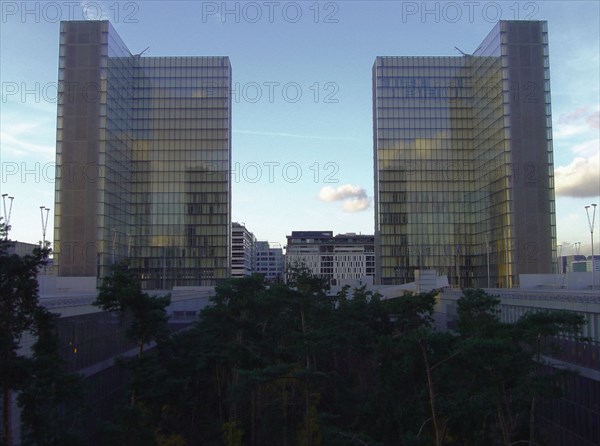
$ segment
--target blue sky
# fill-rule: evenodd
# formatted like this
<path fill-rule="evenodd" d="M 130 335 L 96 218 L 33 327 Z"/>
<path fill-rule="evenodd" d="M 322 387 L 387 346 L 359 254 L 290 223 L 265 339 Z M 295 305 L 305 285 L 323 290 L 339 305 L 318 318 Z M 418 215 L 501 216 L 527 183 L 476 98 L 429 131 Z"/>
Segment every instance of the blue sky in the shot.
<path fill-rule="evenodd" d="M 1 191 L 14 196 L 11 238 L 34 242 L 41 239 L 40 205 L 54 208 L 54 163 L 59 20 L 109 19 L 131 51 L 149 56 L 190 55 L 228 55 L 233 66 L 233 220 L 243 222 L 260 239 L 283 243 L 291 230 L 331 230 L 338 232 L 373 233 L 372 126 L 371 69 L 376 55 L 459 55 L 455 46 L 470 54 L 492 28 L 497 19 L 548 20 L 551 72 L 555 169 L 557 180 L 557 231 L 563 254 L 572 253 L 574 242 L 582 242 L 582 252 L 589 248 L 589 231 L 584 205 L 600 202 L 599 120 L 600 106 L 600 3 L 596 1 L 571 2 L 359 2 L 224 2 L 176 1 L 16 2 L 2 1 L 0 25 L 0 70 L 2 93 L 0 113 Z M 51 239 L 53 222 L 50 218 L 47 238 Z"/>

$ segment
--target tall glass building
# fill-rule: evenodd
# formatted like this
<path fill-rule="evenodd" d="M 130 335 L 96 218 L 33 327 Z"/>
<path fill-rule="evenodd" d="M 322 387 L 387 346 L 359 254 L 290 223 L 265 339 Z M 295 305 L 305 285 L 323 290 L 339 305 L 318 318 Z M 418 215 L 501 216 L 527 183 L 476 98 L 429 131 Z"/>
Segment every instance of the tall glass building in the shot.
<path fill-rule="evenodd" d="M 231 164 L 231 66 L 227 57 L 144 57 L 131 53 L 108 21 L 73 21 L 61 23 L 60 36 L 55 209 L 55 260 L 59 276 L 86 276 L 105 277 L 112 263 L 127 258 L 147 289 L 163 289 L 178 286 L 213 285 L 230 274 L 231 202 L 230 168 Z"/>
<path fill-rule="evenodd" d="M 381 284 L 400 284 L 413 281 L 415 269 L 434 269 L 454 286 L 508 287 L 517 285 L 519 273 L 552 273 L 556 248 L 553 165 L 547 23 L 543 21 L 500 21 L 472 55 L 453 57 L 377 57 L 373 69 L 374 183 L 375 196 L 376 280 Z"/>

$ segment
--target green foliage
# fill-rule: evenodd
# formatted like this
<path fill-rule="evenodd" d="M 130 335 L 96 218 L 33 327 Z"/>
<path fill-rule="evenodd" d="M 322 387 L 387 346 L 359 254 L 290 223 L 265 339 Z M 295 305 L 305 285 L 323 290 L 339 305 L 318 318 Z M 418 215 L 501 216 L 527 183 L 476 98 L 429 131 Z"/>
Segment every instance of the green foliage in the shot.
<path fill-rule="evenodd" d="M 239 427 L 236 421 L 224 423 L 222 428 L 223 432 L 223 438 L 225 446 L 243 446 L 243 431 Z"/>
<path fill-rule="evenodd" d="M 539 371 L 533 352 L 540 335 L 548 339 L 561 332 L 576 332 L 581 325 L 571 314 L 526 317 L 514 325 L 499 322 L 496 300 L 477 290 L 467 290 L 459 303 L 459 333 L 437 332 L 431 327 L 436 293 L 408 294 L 387 301 L 361 287 L 356 289 L 344 288 L 334 297 L 327 296 L 324 282 L 301 267 L 290 271 L 291 285 L 265 284 L 263 277 L 255 276 L 227 281 L 218 287 L 212 305 L 203 310 L 199 320 L 191 329 L 175 334 L 135 364 L 133 384 L 141 412 L 130 420 L 140 435 L 153 433 L 147 444 L 159 444 L 170 439 L 190 445 L 359 445 L 380 446 L 384 445 L 423 446 L 434 444 L 490 445 L 528 439 L 529 415 L 533 397 L 552 394 L 553 381 Z"/>
<path fill-rule="evenodd" d="M 133 405 L 120 408 L 115 415 L 115 422 L 104 424 L 101 435 L 103 440 L 101 444 L 106 445 L 148 446 L 158 446 L 155 433 L 149 425 L 144 408 L 140 405 Z"/>
<path fill-rule="evenodd" d="M 35 312 L 35 326 L 34 333 L 38 338 L 32 348 L 33 352 L 27 382 L 22 389 L 18 397 L 18 402 L 21 409 L 21 421 L 23 429 L 22 446 L 65 446 L 82 444 L 81 407 L 83 392 L 83 382 L 79 375 L 64 372 L 64 361 L 60 358 L 59 351 L 60 344 L 56 330 L 56 320 L 58 316 L 38 306 Z"/>
<path fill-rule="evenodd" d="M 170 296 L 152 297 L 142 291 L 140 282 L 131 270 L 127 262 L 123 261 L 112 265 L 110 275 L 104 278 L 99 290 L 98 296 L 93 304 L 107 311 L 117 312 L 129 321 L 127 336 L 138 344 L 141 357 L 144 345 L 162 336 L 166 336 L 168 318 L 165 309 L 170 303 Z"/>
<path fill-rule="evenodd" d="M 21 256 L 7 253 L 12 244 L 6 237 L 6 230 L 4 222 L 0 222 L 0 365 L 0 385 L 2 389 L 3 441 L 10 446 L 12 442 L 12 432 L 10 422 L 11 417 L 10 400 L 12 391 L 20 389 L 27 381 L 30 365 L 27 359 L 17 354 L 23 333 L 30 331 L 35 328 L 36 314 L 39 308 L 37 274 L 39 270 L 45 263 L 50 251 L 47 246 L 34 249 L 32 254 Z"/>
<path fill-rule="evenodd" d="M 300 293 L 307 295 L 325 295 L 329 289 L 329 283 L 327 279 L 313 275 L 308 267 L 301 263 L 289 267 L 287 271 L 287 283 L 289 287 L 296 290 Z"/>
<path fill-rule="evenodd" d="M 135 360 L 122 360 L 121 364 L 131 371 L 130 406 L 122 408 L 119 416 L 111 423 L 105 426 L 101 435 L 104 444 L 176 445 L 183 444 L 183 438 L 176 433 L 162 431 L 157 423 L 164 417 L 166 424 L 178 416 L 177 410 L 173 410 L 169 403 L 171 392 L 180 391 L 180 383 L 170 377 L 167 369 L 163 366 L 169 359 L 168 348 L 172 342 L 167 323 L 168 319 L 166 308 L 170 303 L 170 296 L 153 297 L 142 291 L 140 282 L 130 268 L 128 262 L 124 261 L 112 265 L 110 275 L 104 278 L 97 297 L 93 304 L 107 311 L 118 313 L 127 323 L 127 336 L 138 345 L 139 352 Z M 157 342 L 157 351 L 150 355 L 144 355 L 144 346 L 153 341 Z"/>
<path fill-rule="evenodd" d="M 463 336 L 471 336 L 484 335 L 498 328 L 499 324 L 499 311 L 497 307 L 500 303 L 500 299 L 487 295 L 482 289 L 465 289 L 463 295 L 457 302 L 457 312 L 459 317 L 457 327 L 459 333 Z"/>
<path fill-rule="evenodd" d="M 559 335 L 570 335 L 577 338 L 585 324 L 585 319 L 583 315 L 563 310 L 556 311 L 543 311 L 526 313 L 514 326 L 517 331 L 522 342 L 528 343 L 531 346 L 536 345 L 541 341 L 550 341 L 555 337 Z M 552 343 L 544 345 L 540 345 L 539 348 L 545 347 L 546 349 L 539 352 L 549 351 L 548 348 L 552 349 Z"/>
<path fill-rule="evenodd" d="M 33 328 L 35 321 L 35 314 L 39 306 L 38 299 L 38 285 L 36 277 L 39 270 L 45 263 L 50 252 L 49 248 L 35 248 L 33 253 L 22 257 L 15 254 L 9 255 L 8 250 L 12 243 L 4 239 L 3 235 L 4 231 L 3 224 L 0 229 L 0 360 L 3 365 L 0 379 L 3 384 L 14 385 L 19 381 L 19 373 L 12 369 L 12 365 L 20 370 L 19 359 L 16 354 L 22 334 Z"/>

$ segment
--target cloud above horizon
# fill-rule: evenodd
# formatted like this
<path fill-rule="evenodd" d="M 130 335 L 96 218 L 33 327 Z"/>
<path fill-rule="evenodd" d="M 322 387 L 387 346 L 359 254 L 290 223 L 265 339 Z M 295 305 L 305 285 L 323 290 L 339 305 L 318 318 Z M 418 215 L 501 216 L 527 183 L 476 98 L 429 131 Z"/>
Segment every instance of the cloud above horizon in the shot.
<path fill-rule="evenodd" d="M 585 134 L 591 130 L 597 135 L 596 129 L 600 129 L 600 109 L 590 105 L 586 105 L 568 113 L 564 113 L 560 115 L 553 130 L 553 137 L 556 139 L 564 139 Z"/>
<path fill-rule="evenodd" d="M 598 197 L 600 194 L 600 155 L 597 154 L 588 158 L 580 157 L 574 158 L 572 162 L 566 166 L 560 166 L 555 169 L 556 189 L 556 195 L 577 198 Z"/>
<path fill-rule="evenodd" d="M 318 195 L 319 199 L 324 202 L 333 202 L 342 201 L 342 210 L 352 213 L 359 212 L 366 210 L 371 207 L 371 199 L 367 194 L 364 188 L 350 184 L 346 184 L 335 188 L 330 186 L 326 186 L 321 189 Z"/>
<path fill-rule="evenodd" d="M 561 140 L 560 146 L 567 150 L 563 156 L 563 165 L 555 167 L 555 189 L 557 197 L 585 198 L 600 196 L 600 138 L 598 138 L 598 129 L 600 129 L 600 107 L 588 104 L 566 113 L 562 113 L 557 120 L 554 135 L 555 139 Z M 564 156 L 569 154 L 573 157 L 569 160 L 564 160 Z"/>

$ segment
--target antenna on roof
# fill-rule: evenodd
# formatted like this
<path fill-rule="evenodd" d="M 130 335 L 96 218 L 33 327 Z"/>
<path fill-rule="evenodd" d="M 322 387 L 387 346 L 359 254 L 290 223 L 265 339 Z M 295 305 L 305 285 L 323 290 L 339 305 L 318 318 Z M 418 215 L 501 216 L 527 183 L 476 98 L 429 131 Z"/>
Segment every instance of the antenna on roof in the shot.
<path fill-rule="evenodd" d="M 138 54 L 134 55 L 134 57 L 140 57 L 151 47 L 146 47 L 143 51 Z"/>
<path fill-rule="evenodd" d="M 453 47 L 458 51 L 464 56 L 469 56 L 469 54 L 467 54 L 461 50 L 456 46 Z"/>

